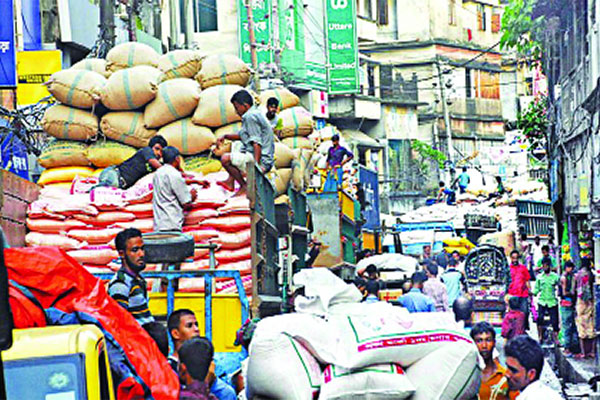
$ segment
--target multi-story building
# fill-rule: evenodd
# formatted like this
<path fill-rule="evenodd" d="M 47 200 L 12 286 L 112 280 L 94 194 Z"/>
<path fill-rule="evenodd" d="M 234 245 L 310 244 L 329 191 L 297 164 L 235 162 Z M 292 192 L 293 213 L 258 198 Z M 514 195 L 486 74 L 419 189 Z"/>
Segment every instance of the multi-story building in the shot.
<path fill-rule="evenodd" d="M 594 246 L 595 266 L 600 262 L 600 240 L 594 232 L 600 230 L 600 139 L 598 135 L 597 120 L 600 109 L 600 89 L 598 84 L 600 77 L 600 32 L 599 28 L 600 2 L 585 0 L 539 0 L 534 11 L 536 17 L 541 15 L 545 17 L 543 40 L 544 54 L 544 69 L 548 78 L 550 108 L 548 112 L 550 120 L 549 143 L 551 195 L 560 236 L 563 232 L 562 227 L 566 224 L 570 238 L 571 256 L 576 260 L 590 253 L 587 245 L 581 239 L 593 239 Z"/>

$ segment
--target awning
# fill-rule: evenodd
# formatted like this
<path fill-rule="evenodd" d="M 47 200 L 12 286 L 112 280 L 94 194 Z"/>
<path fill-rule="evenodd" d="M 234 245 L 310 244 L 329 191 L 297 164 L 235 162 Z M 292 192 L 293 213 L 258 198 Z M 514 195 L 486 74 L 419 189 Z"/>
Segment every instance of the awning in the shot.
<path fill-rule="evenodd" d="M 355 130 L 346 129 L 341 131 L 343 136 L 344 140 L 350 144 L 366 147 L 373 148 L 383 148 L 386 146 L 378 140 L 372 138 L 361 131 Z"/>

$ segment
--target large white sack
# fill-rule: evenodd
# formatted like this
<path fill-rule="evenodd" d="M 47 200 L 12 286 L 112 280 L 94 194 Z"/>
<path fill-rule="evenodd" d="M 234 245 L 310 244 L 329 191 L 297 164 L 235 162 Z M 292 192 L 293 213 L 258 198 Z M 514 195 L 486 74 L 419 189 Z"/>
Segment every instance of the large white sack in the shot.
<path fill-rule="evenodd" d="M 325 314 L 330 306 L 342 303 L 359 303 L 362 299 L 362 295 L 355 285 L 347 284 L 329 270 L 324 268 L 317 268 L 313 269 L 305 269 L 295 274 L 293 278 L 294 285 L 299 286 L 304 286 L 305 295 L 297 297 L 295 301 L 295 307 L 296 311 L 316 314 L 321 315 Z"/>
<path fill-rule="evenodd" d="M 411 400 L 444 400 L 448 399 L 461 400 L 469 400 L 477 397 L 481 381 L 481 369 L 478 363 L 478 349 L 472 344 L 458 342 L 445 346 L 416 362 L 406 370 L 407 376 L 417 390 Z"/>
<path fill-rule="evenodd" d="M 329 365 L 325 368 L 321 385 L 319 400 L 356 399 L 367 399 L 371 400 L 388 399 L 394 399 L 401 400 L 409 397 L 414 393 L 415 388 L 406 375 L 402 367 L 397 364 L 383 364 L 371 366 L 357 370 L 350 370 L 340 367 Z"/>
<path fill-rule="evenodd" d="M 321 376 L 321 369 L 315 358 L 298 342 L 288 335 L 281 333 L 274 332 L 267 326 L 258 324 L 250 348 L 247 375 L 247 387 L 249 398 L 264 397 L 272 399 L 291 400 L 312 400 L 318 392 Z"/>

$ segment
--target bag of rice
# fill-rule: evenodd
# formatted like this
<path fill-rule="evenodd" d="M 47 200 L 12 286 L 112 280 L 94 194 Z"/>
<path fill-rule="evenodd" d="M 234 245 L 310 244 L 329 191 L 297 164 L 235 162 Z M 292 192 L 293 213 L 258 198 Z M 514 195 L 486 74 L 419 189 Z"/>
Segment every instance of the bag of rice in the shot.
<path fill-rule="evenodd" d="M 106 107 L 112 110 L 135 110 L 147 104 L 155 98 L 158 88 L 158 80 L 160 75 L 160 71 L 152 67 L 142 65 L 117 71 L 110 76 L 102 91 L 101 100 Z"/>
<path fill-rule="evenodd" d="M 314 124 L 311 113 L 302 107 L 292 107 L 294 108 L 287 109 L 279 113 L 279 116 L 282 122 L 282 127 L 279 132 L 280 138 L 285 138 L 297 136 L 307 136 L 311 134 L 313 130 Z"/>
<path fill-rule="evenodd" d="M 266 90 L 261 92 L 259 97 L 260 99 L 260 104 L 266 106 L 268 99 L 273 97 L 279 100 L 279 109 L 283 110 L 297 106 L 300 104 L 300 100 L 298 96 L 297 96 L 286 88 L 283 87 L 279 88 Z"/>
<path fill-rule="evenodd" d="M 120 164 L 135 154 L 137 150 L 133 147 L 112 141 L 100 141 L 88 146 L 86 153 L 87 159 L 95 166 L 99 168 L 103 168 L 114 165 Z"/>
<path fill-rule="evenodd" d="M 218 128 L 236 122 L 241 121 L 241 117 L 237 113 L 231 102 L 232 96 L 238 91 L 244 89 L 240 86 L 234 85 L 221 85 L 211 87 L 201 92 L 198 106 L 192 118 L 192 120 L 195 124 L 214 128 Z"/>
<path fill-rule="evenodd" d="M 45 168 L 50 168 L 70 166 L 88 166 L 89 162 L 86 156 L 86 145 L 82 143 L 71 141 L 55 140 L 50 143 L 42 152 L 38 158 L 38 161 L 41 166 Z"/>
<path fill-rule="evenodd" d="M 197 82 L 191 79 L 183 78 L 179 78 L 169 80 L 159 84 L 156 98 L 146 106 L 144 113 L 145 126 L 148 128 L 158 128 L 177 120 L 190 116 L 197 107 L 200 95 L 200 88 Z"/>
<path fill-rule="evenodd" d="M 123 111 L 121 112 L 111 112 L 103 116 L 100 122 L 100 127 L 105 136 L 116 141 L 136 147 L 140 148 L 148 145 L 149 140 L 156 135 L 156 131 L 144 128 L 143 117 L 143 113 L 132 111 Z"/>
<path fill-rule="evenodd" d="M 158 134 L 164 137 L 170 145 L 178 148 L 182 155 L 194 155 L 209 150 L 212 145 L 216 142 L 215 136 L 209 128 L 193 124 L 190 118 L 186 118 L 181 120 L 173 122 L 159 129 Z"/>
<path fill-rule="evenodd" d="M 171 79 L 180 78 L 194 78 L 201 68 L 203 56 L 198 51 L 183 49 L 171 51 L 161 56 L 158 60 L 158 68 L 162 71 L 161 80 L 163 82 Z"/>
<path fill-rule="evenodd" d="M 60 104 L 56 104 L 48 108 L 45 113 L 41 122 L 42 128 L 49 134 L 59 139 L 84 141 L 96 136 L 98 129 L 98 117 L 89 111 L 79 109 Z"/>
<path fill-rule="evenodd" d="M 52 74 L 49 80 L 45 84 L 49 92 L 61 103 L 75 107 L 86 109 L 90 109 L 96 105 L 100 99 L 100 92 L 108 80 L 102 75 L 88 70 L 66 69 Z"/>
<path fill-rule="evenodd" d="M 203 89 L 219 85 L 238 85 L 245 87 L 249 82 L 251 75 L 251 71 L 245 62 L 238 57 L 227 54 L 220 54 L 208 56 L 202 61 L 202 68 L 195 78 L 201 85 Z"/>
<path fill-rule="evenodd" d="M 140 65 L 146 65 L 156 67 L 159 55 L 153 48 L 145 44 L 138 42 L 127 42 L 115 46 L 107 53 L 106 60 L 106 69 L 111 73 L 122 69 L 129 68 Z"/>
<path fill-rule="evenodd" d="M 84 59 L 72 65 L 69 69 L 82 70 L 86 70 L 95 72 L 107 78 L 110 76 L 110 72 L 106 68 L 106 60 L 97 58 L 90 58 L 88 59 Z"/>

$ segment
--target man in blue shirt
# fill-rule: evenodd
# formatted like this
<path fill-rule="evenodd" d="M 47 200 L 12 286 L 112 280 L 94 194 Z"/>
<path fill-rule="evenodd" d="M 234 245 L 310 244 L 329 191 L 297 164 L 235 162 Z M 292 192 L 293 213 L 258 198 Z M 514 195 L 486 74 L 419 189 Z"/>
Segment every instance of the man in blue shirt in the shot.
<path fill-rule="evenodd" d="M 443 201 L 444 196 L 445 196 L 446 204 L 449 205 L 455 205 L 456 203 L 456 195 L 455 191 L 448 187 L 446 187 L 445 182 L 441 181 L 440 180 L 439 186 L 440 188 L 438 194 L 437 201 L 439 202 Z"/>
<path fill-rule="evenodd" d="M 447 270 L 443 273 L 441 278 L 443 282 L 446 286 L 448 293 L 448 304 L 452 305 L 456 299 L 460 297 L 464 289 L 466 293 L 466 280 L 464 276 L 461 272 L 457 270 L 457 261 L 455 258 L 451 258 L 448 262 L 448 266 Z"/>
<path fill-rule="evenodd" d="M 343 169 L 343 165 L 352 160 L 354 156 L 351 152 L 344 147 L 340 145 L 340 139 L 338 134 L 332 136 L 332 141 L 333 145 L 329 148 L 327 158 L 327 168 L 331 168 L 335 175 L 338 182 L 337 182 L 339 187 L 342 183 Z"/>
<path fill-rule="evenodd" d="M 463 166 L 462 172 L 457 178 L 460 191 L 461 194 L 464 194 L 470 182 L 470 178 L 467 172 L 467 168 Z"/>
<path fill-rule="evenodd" d="M 399 305 L 406 308 L 410 313 L 419 312 L 436 312 L 435 304 L 431 298 L 422 293 L 423 283 L 428 279 L 423 271 L 417 271 L 411 276 L 412 288 L 408 293 L 398 298 L 397 303 Z"/>

